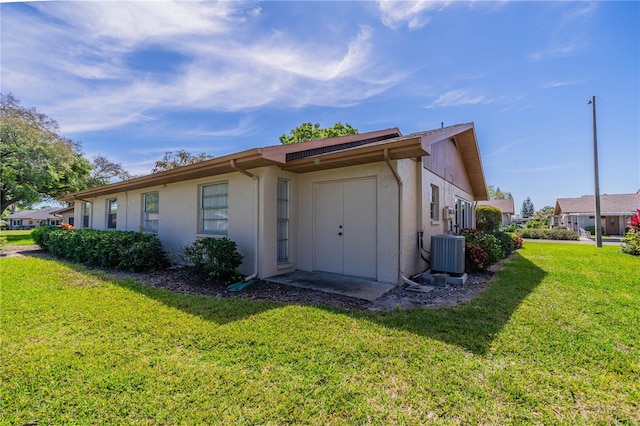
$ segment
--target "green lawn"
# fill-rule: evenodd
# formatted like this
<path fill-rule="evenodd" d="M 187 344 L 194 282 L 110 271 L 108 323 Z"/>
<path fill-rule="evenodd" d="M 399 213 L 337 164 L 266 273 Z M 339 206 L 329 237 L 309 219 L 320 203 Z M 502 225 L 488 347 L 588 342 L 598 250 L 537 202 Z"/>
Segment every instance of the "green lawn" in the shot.
<path fill-rule="evenodd" d="M 34 245 L 35 243 L 31 237 L 31 230 L 4 230 L 0 232 L 0 236 L 5 236 L 7 239 L 7 245 Z"/>
<path fill-rule="evenodd" d="M 640 258 L 620 253 L 618 247 L 546 243 L 528 244 L 512 258 L 480 297 L 457 308 L 369 313 L 231 299 L 223 300 L 176 294 L 143 286 L 131 280 L 119 280 L 61 262 L 31 258 L 0 258 L 1 286 L 0 424 L 21 424 L 35 420 L 42 424 L 374 424 L 640 424 Z"/>

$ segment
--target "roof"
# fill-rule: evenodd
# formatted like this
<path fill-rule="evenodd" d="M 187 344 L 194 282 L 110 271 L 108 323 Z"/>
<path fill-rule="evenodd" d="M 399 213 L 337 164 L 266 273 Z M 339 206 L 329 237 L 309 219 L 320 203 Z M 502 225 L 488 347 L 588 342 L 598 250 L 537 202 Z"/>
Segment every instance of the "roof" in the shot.
<path fill-rule="evenodd" d="M 52 208 L 48 208 L 37 210 L 27 210 L 18 212 L 7 216 L 6 219 L 29 219 L 38 220 L 55 219 L 58 211 L 68 209 L 66 208 L 54 207 Z"/>
<path fill-rule="evenodd" d="M 503 213 L 511 214 L 515 214 L 514 205 L 514 199 L 491 199 L 484 201 L 478 201 L 477 205 L 485 206 L 489 206 L 497 208 Z"/>
<path fill-rule="evenodd" d="M 461 154 L 466 167 L 470 170 L 470 176 L 475 194 L 481 198 L 487 194 L 473 123 L 468 123 L 405 136 L 396 128 L 392 128 L 376 131 L 326 139 L 302 142 L 295 144 L 254 148 L 157 173 L 68 194 L 59 199 L 67 202 L 154 186 L 268 166 L 277 165 L 283 170 L 295 173 L 304 173 L 383 161 L 407 158 L 418 158 L 429 155 L 428 147 L 431 143 L 453 137 L 460 138 Z"/>
<path fill-rule="evenodd" d="M 640 191 L 635 194 L 604 194 L 600 196 L 600 207 L 601 215 L 630 215 L 635 213 L 640 207 Z M 567 214 L 576 214 L 587 213 L 594 214 L 595 210 L 595 195 L 584 195 L 577 198 L 558 198 L 554 210 L 554 215 Z"/>

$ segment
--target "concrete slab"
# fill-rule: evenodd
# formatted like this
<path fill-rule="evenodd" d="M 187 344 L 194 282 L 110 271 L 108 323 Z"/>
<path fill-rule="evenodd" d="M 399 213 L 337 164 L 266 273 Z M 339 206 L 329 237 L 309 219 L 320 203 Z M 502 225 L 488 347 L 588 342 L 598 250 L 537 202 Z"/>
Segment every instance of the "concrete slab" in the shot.
<path fill-rule="evenodd" d="M 431 271 L 427 271 L 420 276 L 428 282 L 436 284 L 440 281 L 444 284 L 440 284 L 442 285 L 447 284 L 455 286 L 464 286 L 468 278 L 467 272 L 458 277 L 443 273 L 431 273 Z"/>
<path fill-rule="evenodd" d="M 365 300 L 372 301 L 378 298 L 395 287 L 396 285 L 392 283 L 380 282 L 367 278 L 357 277 L 325 272 L 319 272 L 295 271 L 293 272 L 268 278 L 264 281 L 292 286 L 311 289 Z"/>

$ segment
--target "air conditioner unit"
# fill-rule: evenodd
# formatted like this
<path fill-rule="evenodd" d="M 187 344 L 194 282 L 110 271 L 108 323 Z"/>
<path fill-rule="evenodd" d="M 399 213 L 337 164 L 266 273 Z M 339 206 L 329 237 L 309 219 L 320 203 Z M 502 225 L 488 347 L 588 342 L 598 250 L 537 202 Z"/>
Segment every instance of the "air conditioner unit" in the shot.
<path fill-rule="evenodd" d="M 444 234 L 440 234 L 431 236 L 431 268 L 432 272 L 443 272 L 455 274 L 460 274 L 464 273 L 465 263 L 465 237 L 461 236 L 448 235 Z"/>

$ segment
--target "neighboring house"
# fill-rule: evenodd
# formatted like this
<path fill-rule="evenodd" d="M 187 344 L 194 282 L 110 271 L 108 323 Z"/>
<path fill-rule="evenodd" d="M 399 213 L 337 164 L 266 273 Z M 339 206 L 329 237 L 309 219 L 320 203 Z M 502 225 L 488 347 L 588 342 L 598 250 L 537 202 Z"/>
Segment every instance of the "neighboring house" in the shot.
<path fill-rule="evenodd" d="M 75 204 L 75 228 L 132 230 L 155 233 L 174 259 L 178 259 L 184 248 L 198 238 L 227 237 L 236 242 L 244 260 L 240 272 L 264 278 L 296 270 L 329 272 L 372 278 L 382 282 L 400 282 L 402 277 L 422 272 L 427 266 L 420 256 L 419 237 L 423 236 L 425 249 L 429 250 L 430 236 L 474 226 L 474 201 L 486 199 L 486 185 L 473 122 L 404 136 L 396 128 L 329 139 L 251 149 L 162 172 L 66 195 L 61 199 Z"/>
<path fill-rule="evenodd" d="M 605 194 L 600 196 L 601 226 L 606 235 L 624 235 L 627 227 L 632 215 L 635 214 L 640 207 L 640 190 L 634 194 Z M 571 229 L 582 228 L 584 229 L 589 226 L 595 226 L 595 195 L 585 195 L 578 198 L 560 198 L 556 200 L 553 225 L 565 227 Z"/>
<path fill-rule="evenodd" d="M 49 208 L 37 210 L 27 210 L 8 215 L 6 218 L 7 222 L 7 229 L 11 230 L 26 229 L 31 229 L 39 226 L 50 225 L 59 225 L 62 219 L 58 212 L 61 210 L 66 210 L 59 207 L 55 207 L 53 208 Z"/>
<path fill-rule="evenodd" d="M 74 206 L 69 206 L 71 207 L 60 208 L 55 212 L 53 213 L 60 218 L 62 223 L 65 223 L 74 226 L 75 220 L 74 213 L 75 215 L 75 210 Z"/>
<path fill-rule="evenodd" d="M 488 206 L 497 208 L 502 212 L 502 216 L 501 226 L 506 226 L 512 224 L 512 217 L 514 214 L 514 199 L 489 199 L 491 200 L 478 201 L 477 206 Z"/>

